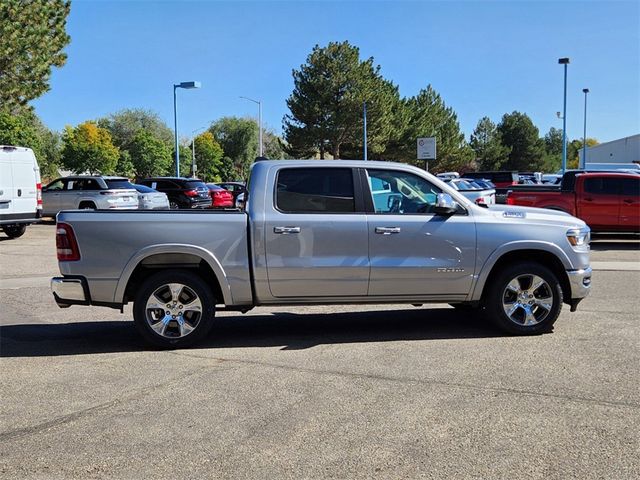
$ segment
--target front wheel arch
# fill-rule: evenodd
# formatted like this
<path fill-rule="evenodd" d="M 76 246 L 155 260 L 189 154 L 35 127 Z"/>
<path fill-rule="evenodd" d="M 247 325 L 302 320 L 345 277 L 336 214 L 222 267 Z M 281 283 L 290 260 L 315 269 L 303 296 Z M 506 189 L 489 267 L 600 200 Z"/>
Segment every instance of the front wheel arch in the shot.
<path fill-rule="evenodd" d="M 481 299 L 481 303 L 485 300 L 489 287 L 495 279 L 497 274 L 509 265 L 516 263 L 525 262 L 537 263 L 551 270 L 559 281 L 562 291 L 564 303 L 570 304 L 571 299 L 571 287 L 565 267 L 560 259 L 552 253 L 542 250 L 527 249 L 525 250 L 516 250 L 505 253 L 495 262 L 484 284 Z"/>

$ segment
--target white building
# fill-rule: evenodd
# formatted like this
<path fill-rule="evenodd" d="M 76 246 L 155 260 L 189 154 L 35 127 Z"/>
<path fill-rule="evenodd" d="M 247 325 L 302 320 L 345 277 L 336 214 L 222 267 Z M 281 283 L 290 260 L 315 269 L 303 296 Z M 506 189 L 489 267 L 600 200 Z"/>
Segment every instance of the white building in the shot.
<path fill-rule="evenodd" d="M 586 165 L 594 163 L 614 163 L 619 164 L 636 163 L 640 163 L 640 133 L 632 136 L 627 137 L 586 148 Z M 583 149 L 579 149 L 580 165 L 584 165 L 582 157 Z"/>

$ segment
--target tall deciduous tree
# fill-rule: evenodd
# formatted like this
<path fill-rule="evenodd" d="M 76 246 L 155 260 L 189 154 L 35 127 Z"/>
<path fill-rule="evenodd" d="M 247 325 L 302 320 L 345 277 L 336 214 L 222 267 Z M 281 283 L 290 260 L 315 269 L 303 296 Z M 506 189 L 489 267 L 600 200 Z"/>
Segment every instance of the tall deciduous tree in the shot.
<path fill-rule="evenodd" d="M 372 57 L 361 62 L 358 48 L 346 42 L 331 42 L 325 47 L 315 46 L 304 65 L 298 70 L 293 70 L 294 90 L 286 102 L 291 112 L 283 118 L 285 140 L 289 146 L 289 154 L 309 156 L 317 151 L 321 159 L 329 152 L 334 158 L 340 158 L 342 145 L 349 145 L 352 152 L 357 144 L 362 150 L 363 140 L 363 102 L 367 103 L 369 147 L 372 153 L 383 151 L 392 129 L 392 108 L 398 96 L 397 88 L 380 75 L 380 67 L 375 65 Z"/>
<path fill-rule="evenodd" d="M 212 132 L 206 131 L 199 135 L 195 139 L 195 152 L 197 168 L 197 176 L 202 179 L 208 182 L 216 182 L 221 181 L 220 171 L 223 155 L 223 149 L 213 136 Z"/>
<path fill-rule="evenodd" d="M 168 146 L 172 146 L 174 141 L 173 132 L 159 116 L 157 113 L 149 110 L 135 108 L 133 109 L 125 109 L 98 120 L 98 126 L 105 128 L 110 132 L 114 144 L 121 150 L 129 150 L 138 131 L 142 129 L 164 142 Z"/>
<path fill-rule="evenodd" d="M 538 171 L 544 169 L 545 157 L 545 145 L 543 140 L 539 136 L 539 130 L 527 115 L 520 112 L 515 111 L 510 114 L 505 114 L 497 128 L 502 138 L 503 144 L 511 149 L 508 159 L 503 166 L 503 169 L 521 171 Z"/>
<path fill-rule="evenodd" d="M 130 156 L 131 163 L 136 176 L 141 178 L 165 174 L 171 168 L 171 149 L 161 140 L 149 131 L 143 128 L 139 130 L 134 136 L 129 146 L 128 152 Z"/>
<path fill-rule="evenodd" d="M 109 174 L 114 172 L 119 156 L 119 149 L 113 145 L 109 132 L 97 126 L 95 122 L 88 121 L 74 128 L 66 126 L 63 136 L 62 163 L 68 169 L 78 173 L 88 172 L 92 173 Z"/>
<path fill-rule="evenodd" d="M 49 79 L 52 67 L 63 67 L 67 57 L 63 50 L 70 40 L 66 32 L 66 20 L 70 10 L 70 0 L 1 0 L 0 5 L 0 105 L 14 113 L 25 106 L 31 101 L 49 90 Z"/>
<path fill-rule="evenodd" d="M 510 152 L 510 148 L 503 145 L 501 137 L 496 125 L 487 117 L 483 117 L 478 123 L 470 138 L 470 146 L 474 151 L 476 161 L 480 170 L 499 170 L 507 160 Z"/>
<path fill-rule="evenodd" d="M 255 122 L 250 119 L 234 117 L 224 117 L 213 123 L 209 129 L 217 143 L 222 147 L 224 154 L 221 176 L 224 181 L 242 179 L 247 177 L 250 166 L 256 157 L 258 142 L 258 134 Z"/>

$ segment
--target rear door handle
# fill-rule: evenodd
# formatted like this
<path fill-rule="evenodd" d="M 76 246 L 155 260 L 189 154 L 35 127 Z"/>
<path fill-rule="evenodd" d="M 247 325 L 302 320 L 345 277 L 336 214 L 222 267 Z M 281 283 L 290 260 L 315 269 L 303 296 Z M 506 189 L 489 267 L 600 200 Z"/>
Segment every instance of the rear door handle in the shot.
<path fill-rule="evenodd" d="M 631 204 L 635 202 L 631 199 L 624 199 L 623 202 L 627 204 Z"/>
<path fill-rule="evenodd" d="M 584 200 L 590 202 L 594 200 L 590 197 L 586 197 L 585 199 L 584 197 Z"/>
<path fill-rule="evenodd" d="M 375 227 L 375 233 L 378 234 L 389 235 L 393 234 L 397 234 L 401 232 L 401 228 L 399 227 Z"/>
<path fill-rule="evenodd" d="M 274 227 L 273 231 L 277 234 L 287 234 L 300 233 L 300 227 Z"/>

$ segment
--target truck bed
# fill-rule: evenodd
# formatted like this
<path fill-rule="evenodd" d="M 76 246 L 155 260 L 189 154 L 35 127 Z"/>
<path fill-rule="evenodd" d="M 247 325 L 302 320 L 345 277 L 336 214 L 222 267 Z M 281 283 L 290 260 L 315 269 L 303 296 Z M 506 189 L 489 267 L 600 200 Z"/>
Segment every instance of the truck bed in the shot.
<path fill-rule="evenodd" d="M 147 262 L 151 268 L 159 268 L 169 260 L 189 263 L 193 257 L 194 249 L 205 252 L 212 269 L 219 268 L 228 280 L 234 303 L 250 303 L 252 299 L 248 260 L 248 250 L 247 215 L 241 211 L 187 210 L 154 211 L 150 210 L 120 211 L 84 211 L 61 211 L 57 218 L 58 223 L 72 222 L 81 255 L 80 261 L 60 262 L 61 272 L 65 275 L 81 274 L 86 277 L 92 301 L 108 304 L 115 302 L 114 290 L 119 297 L 125 287 L 131 265 L 136 265 L 141 257 L 152 255 Z"/>

